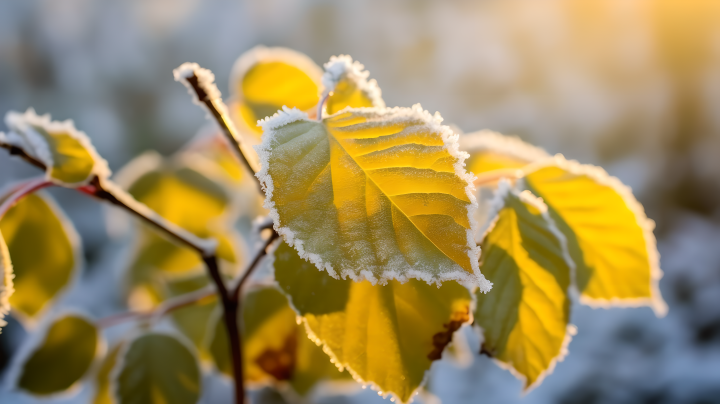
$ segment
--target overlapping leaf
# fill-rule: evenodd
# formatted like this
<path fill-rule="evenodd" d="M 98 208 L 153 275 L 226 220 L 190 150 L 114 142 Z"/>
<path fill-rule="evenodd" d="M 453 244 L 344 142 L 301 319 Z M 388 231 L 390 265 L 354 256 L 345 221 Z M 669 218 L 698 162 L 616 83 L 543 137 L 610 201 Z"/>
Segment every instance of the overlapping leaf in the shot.
<path fill-rule="evenodd" d="M 257 140 L 262 130 L 256 126 L 257 121 L 273 114 L 284 106 L 306 110 L 314 109 L 319 100 L 320 86 L 322 71 L 313 61 L 303 54 L 284 48 L 269 48 L 258 46 L 244 53 L 235 63 L 230 80 L 230 89 L 234 99 L 230 108 L 241 131 L 254 133 Z"/>
<path fill-rule="evenodd" d="M 104 178 L 110 174 L 106 161 L 100 157 L 86 135 L 75 128 L 73 122 L 69 120 L 62 122 L 51 120 L 49 114 L 38 116 L 33 109 L 29 109 L 24 113 L 12 112 L 6 113 L 5 122 L 11 131 L 7 135 L 0 134 L 0 143 L 8 144 L 19 148 L 45 165 L 48 180 L 60 185 L 71 186 L 78 186 L 85 185 L 96 176 Z"/>
<path fill-rule="evenodd" d="M 110 350 L 105 356 L 95 376 L 95 390 L 92 404 L 113 404 L 113 401 L 111 387 L 111 374 L 116 365 L 117 364 L 122 345 L 118 344 Z"/>
<path fill-rule="evenodd" d="M 487 294 L 478 293 L 475 321 L 482 329 L 484 336 L 483 351 L 498 360 L 502 366 L 510 368 L 529 387 L 539 383 L 542 379 L 564 355 L 565 344 L 569 341 L 570 301 L 568 294 L 571 272 L 563 246 L 562 236 L 551 221 L 544 204 L 526 191 L 523 195 L 511 191 L 506 181 L 500 184 L 496 202 L 499 210 L 495 223 L 483 240 L 483 255 L 481 265 L 483 272 L 494 285 L 492 292 Z"/>
<path fill-rule="evenodd" d="M 217 295 L 213 294 L 192 304 L 172 312 L 172 319 L 179 330 L 199 349 L 203 349 L 207 337 L 207 333 L 212 316 L 217 306 Z M 209 282 L 208 276 L 204 272 L 202 273 L 182 278 L 169 279 L 166 283 L 166 296 L 169 298 L 175 297 L 194 292 L 208 286 Z"/>
<path fill-rule="evenodd" d="M 181 159 L 164 161 L 157 155 L 147 154 L 137 158 L 121 173 L 119 182 L 126 186 L 131 195 L 167 220 L 200 237 L 214 237 L 219 241 L 218 256 L 231 264 L 238 260 L 234 239 L 238 236 L 229 228 L 235 214 L 232 208 L 232 200 L 225 188 L 205 175 L 200 169 Z M 194 269 L 201 267 L 202 263 L 195 251 L 175 243 L 151 229 L 143 228 L 139 237 L 137 251 L 130 267 L 131 283 L 135 284 L 150 281 L 159 273 L 167 275 L 184 276 Z"/>
<path fill-rule="evenodd" d="M 265 208 L 270 209 L 277 230 L 300 254 L 333 276 L 384 283 L 392 279 L 404 280 L 414 278 L 430 282 L 458 280 L 477 285 L 486 292 L 491 286 L 480 273 L 477 264 L 479 252 L 473 238 L 473 211 L 477 208 L 471 176 L 465 172 L 462 164 L 467 154 L 457 151 L 457 137 L 435 117 L 416 106 L 412 108 L 374 109 L 350 109 L 319 122 L 311 121 L 300 111 L 286 109 L 263 122 L 263 144 L 258 148 L 262 162 L 262 170 L 258 175 L 266 190 Z"/>
<path fill-rule="evenodd" d="M 80 380 L 90 367 L 96 355 L 99 337 L 97 328 L 85 317 L 73 314 L 57 317 L 50 325 L 38 346 L 34 347 L 20 364 L 20 368 L 15 385 L 19 388 L 34 394 L 43 395 L 58 393 L 66 390 Z"/>
<path fill-rule="evenodd" d="M 453 281 L 443 283 L 439 288 L 421 281 L 411 280 L 403 284 L 393 280 L 386 285 L 374 285 L 367 281 L 337 280 L 300 258 L 295 250 L 283 243 L 275 252 L 276 279 L 302 317 L 309 334 L 316 343 L 320 344 L 336 365 L 346 368 L 357 380 L 371 384 L 385 395 L 391 394 L 406 403 L 421 385 L 433 360 L 440 359 L 443 350 L 451 341 L 453 332 L 470 319 L 470 295 L 467 289 Z"/>
<path fill-rule="evenodd" d="M 460 149 L 470 153 L 466 163 L 467 170 L 479 176 L 486 173 L 497 170 L 520 169 L 533 162 L 548 158 L 550 156 L 543 150 L 524 142 L 517 137 L 505 136 L 495 132 L 487 131 L 480 131 L 460 136 L 459 142 Z"/>
<path fill-rule="evenodd" d="M 0 223 L 0 230 L 4 236 L 13 265 L 14 273 L 14 293 L 9 300 L 13 310 L 26 317 L 34 317 L 69 284 L 79 269 L 81 257 L 79 239 L 73 226 L 47 194 L 40 192 L 25 197 L 5 214 Z"/>
<path fill-rule="evenodd" d="M 0 332 L 7 323 L 4 319 L 8 314 L 10 310 L 10 304 L 9 300 L 14 292 L 13 278 L 14 278 L 13 270 L 8 249 L 1 232 L 0 233 L 0 312 Z"/>
<path fill-rule="evenodd" d="M 368 81 L 369 72 L 364 71 L 364 66 L 347 55 L 332 56 L 330 61 L 324 65 L 325 72 L 322 78 L 324 93 L 328 97 L 325 104 L 327 113 L 331 115 L 347 107 L 355 108 L 368 107 L 384 108 L 385 104 L 381 96 L 381 91 L 374 79 Z"/>
<path fill-rule="evenodd" d="M 201 382 L 199 365 L 197 359 L 190 350 L 182 342 L 172 335 L 152 332 L 142 335 L 130 342 L 126 349 L 122 354 L 121 365 L 113 382 L 114 400 L 117 404 L 145 403 L 150 404 L 195 404 L 200 396 Z"/>
<path fill-rule="evenodd" d="M 668 311 L 658 289 L 658 282 L 662 275 L 659 265 L 659 257 L 653 232 L 654 222 L 647 218 L 642 207 L 633 196 L 630 190 L 616 178 L 609 176 L 602 168 L 566 160 L 559 155 L 552 159 L 528 168 L 523 181 L 525 187 L 543 199 L 548 206 L 550 214 L 568 241 L 569 252 L 576 266 L 576 281 L 583 303 L 599 306 L 627 306 L 650 305 L 659 316 Z"/>
<path fill-rule="evenodd" d="M 341 379 L 342 375 L 317 345 L 308 339 L 303 326 L 297 324 L 295 313 L 289 305 L 286 297 L 274 287 L 259 287 L 250 291 L 243 299 L 243 356 L 245 364 L 245 379 L 254 384 L 272 382 L 288 383 L 299 395 L 304 395 L 318 382 L 325 379 Z M 218 370 L 228 375 L 232 375 L 229 350 L 224 323 L 218 316 L 213 337 L 209 349 Z"/>

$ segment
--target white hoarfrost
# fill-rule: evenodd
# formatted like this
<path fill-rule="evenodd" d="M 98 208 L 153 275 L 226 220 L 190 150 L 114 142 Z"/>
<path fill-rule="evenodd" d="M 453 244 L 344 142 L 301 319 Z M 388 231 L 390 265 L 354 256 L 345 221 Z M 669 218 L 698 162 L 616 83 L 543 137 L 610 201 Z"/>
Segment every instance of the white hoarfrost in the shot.
<path fill-rule="evenodd" d="M 488 152 L 496 153 L 530 163 L 551 157 L 546 151 L 523 141 L 519 138 L 514 136 L 508 136 L 492 131 L 484 130 L 462 135 L 459 141 L 461 149 L 473 154 L 477 153 Z"/>
<path fill-rule="evenodd" d="M 455 280 L 470 285 L 479 287 L 482 292 L 488 292 L 493 286 L 480 272 L 479 263 L 480 249 L 473 236 L 478 225 L 473 214 L 478 206 L 475 195 L 474 176 L 465 170 L 465 162 L 469 154 L 459 150 L 458 141 L 459 135 L 453 133 L 449 127 L 442 125 L 442 118 L 437 112 L 433 115 L 417 104 L 410 108 L 367 108 L 355 109 L 345 108 L 343 113 L 356 112 L 366 118 L 366 122 L 386 122 L 416 120 L 422 121 L 427 126 L 429 131 L 439 134 L 443 141 L 445 150 L 456 159 L 454 166 L 455 175 L 465 181 L 466 185 L 464 191 L 470 202 L 467 208 L 467 215 L 471 228 L 466 230 L 467 247 L 473 273 L 471 274 L 461 269 L 451 268 L 435 276 L 425 271 L 421 271 L 408 266 L 402 273 L 398 271 L 386 271 L 378 278 L 371 271 L 366 269 L 355 272 L 348 270 L 339 273 L 319 255 L 304 249 L 303 243 L 290 228 L 283 226 L 273 200 L 274 184 L 269 172 L 269 162 L 272 151 L 272 145 L 279 128 L 296 121 L 309 120 L 307 114 L 295 109 L 284 108 L 273 116 L 258 122 L 264 131 L 262 144 L 255 146 L 261 161 L 261 169 L 256 175 L 264 188 L 266 195 L 264 206 L 273 220 L 275 229 L 289 245 L 295 247 L 302 258 L 313 263 L 321 270 L 326 270 L 334 277 L 350 278 L 356 281 L 368 280 L 374 284 L 378 282 L 384 284 L 393 279 L 403 282 L 411 278 L 419 279 L 427 282 L 440 284 L 444 281 Z"/>
<path fill-rule="evenodd" d="M 341 80 L 347 80 L 355 84 L 359 90 L 365 94 L 372 102 L 373 106 L 379 108 L 384 108 L 385 104 L 382 98 L 381 90 L 375 79 L 368 80 L 369 72 L 364 69 L 364 65 L 352 59 L 349 55 L 341 55 L 337 56 L 332 56 L 328 62 L 324 64 L 325 72 L 322 77 L 322 83 L 324 87 L 323 96 L 326 96 L 333 91 Z"/>
<path fill-rule="evenodd" d="M 193 102 L 198 105 L 205 107 L 204 100 L 200 100 L 195 90 L 189 80 L 194 76 L 197 78 L 198 86 L 206 93 L 209 100 L 215 100 L 221 98 L 221 93 L 215 83 L 215 75 L 208 69 L 200 67 L 197 63 L 185 62 L 177 68 L 173 70 L 173 75 L 175 80 L 181 83 L 188 89 L 188 93 L 192 96 Z"/>
<path fill-rule="evenodd" d="M 2 328 L 7 324 L 4 318 L 9 314 L 10 308 L 9 298 L 14 293 L 13 281 L 14 275 L 8 249 L 1 233 L 0 234 L 0 281 L 3 283 L 0 283 L 0 333 Z"/>
<path fill-rule="evenodd" d="M 79 186 L 86 185 L 94 175 L 102 179 L 109 177 L 111 173 L 107 163 L 97 152 L 85 133 L 76 129 L 72 120 L 58 121 L 51 120 L 51 114 L 37 115 L 33 108 L 29 108 L 25 113 L 10 111 L 5 115 L 5 122 L 11 132 L 0 137 L 0 143 L 5 143 L 20 148 L 32 157 L 43 163 L 46 167 L 46 174 L 48 181 L 64 186 Z M 82 182 L 75 184 L 68 184 L 51 176 L 53 168 L 55 163 L 50 145 L 42 134 L 37 131 L 41 129 L 50 135 L 59 134 L 65 134 L 78 141 L 91 155 L 94 164 L 91 175 Z"/>
<path fill-rule="evenodd" d="M 651 298 L 622 299 L 618 298 L 607 300 L 594 299 L 586 296 L 580 296 L 581 303 L 594 307 L 608 308 L 613 307 L 631 307 L 650 306 L 659 318 L 667 314 L 668 308 L 660 293 L 659 282 L 663 275 L 659 262 L 659 253 L 657 247 L 657 242 L 653 232 L 655 227 L 655 222 L 647 217 L 643 207 L 634 196 L 630 188 L 622 183 L 618 178 L 609 175 L 603 168 L 588 164 L 582 164 L 574 160 L 567 160 L 561 153 L 528 166 L 523 170 L 528 174 L 548 166 L 555 166 L 573 175 L 585 176 L 600 185 L 613 189 L 621 198 L 633 215 L 637 224 L 642 230 L 649 262 L 651 283 Z M 524 185 L 522 180 L 516 184 L 520 187 Z"/>

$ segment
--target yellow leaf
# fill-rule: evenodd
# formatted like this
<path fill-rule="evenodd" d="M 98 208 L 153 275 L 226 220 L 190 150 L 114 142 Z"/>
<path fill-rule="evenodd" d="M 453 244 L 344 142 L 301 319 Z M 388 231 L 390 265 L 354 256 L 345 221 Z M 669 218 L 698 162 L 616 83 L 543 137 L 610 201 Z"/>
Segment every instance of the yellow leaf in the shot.
<path fill-rule="evenodd" d="M 337 366 L 347 369 L 357 381 L 370 384 L 384 395 L 391 395 L 406 403 L 422 384 L 432 361 L 440 359 L 443 349 L 450 343 L 453 333 L 463 324 L 470 321 L 470 292 L 455 281 L 444 282 L 440 288 L 415 279 L 403 284 L 392 280 L 386 285 L 374 285 L 367 281 L 337 280 L 300 258 L 295 250 L 283 243 L 276 249 L 274 266 L 277 281 L 305 323 L 308 334 L 332 359 Z"/>
<path fill-rule="evenodd" d="M 51 121 L 49 114 L 38 116 L 33 109 L 29 109 L 23 114 L 12 111 L 6 115 L 5 121 L 11 132 L 7 135 L 0 134 L 0 142 L 6 142 L 22 149 L 31 156 L 42 162 L 46 167 L 48 180 L 60 185 L 77 187 L 88 184 L 95 176 L 105 178 L 109 176 L 110 172 L 106 161 L 99 156 L 86 134 L 77 130 L 70 119 L 63 122 Z"/>
<path fill-rule="evenodd" d="M 431 283 L 452 280 L 466 281 L 488 291 L 491 286 L 478 270 L 479 251 L 473 237 L 475 227 L 473 213 L 477 207 L 471 175 L 464 170 L 463 162 L 467 154 L 457 151 L 457 138 L 448 127 L 441 126 L 439 116 L 433 117 L 417 105 L 411 108 L 375 109 L 351 109 L 327 118 L 322 122 L 310 121 L 303 112 L 287 109 L 264 121 L 263 143 L 258 149 L 262 162 L 262 169 L 258 176 L 266 191 L 265 207 L 270 210 L 277 230 L 302 256 L 333 276 L 384 283 L 392 279 L 403 281 L 413 277 Z"/>
<path fill-rule="evenodd" d="M 544 200 L 548 206 L 550 214 L 567 239 L 569 252 L 576 265 L 576 284 L 581 294 L 581 302 L 598 307 L 649 305 L 659 317 L 666 313 L 667 307 L 659 292 L 658 283 L 662 275 L 655 238 L 653 234 L 654 222 L 647 218 L 641 205 L 634 197 L 629 189 L 616 178 L 608 175 L 602 168 L 569 161 L 559 155 L 554 158 L 528 168 L 524 181 L 526 187 Z"/>
<path fill-rule="evenodd" d="M 503 135 L 490 131 L 480 131 L 461 136 L 459 141 L 461 150 L 468 152 L 470 156 L 466 162 L 467 170 L 479 176 L 497 170 L 519 169 L 530 163 L 550 157 L 544 150 L 529 144 L 516 137 Z"/>
<path fill-rule="evenodd" d="M 497 359 L 502 367 L 508 368 L 525 383 L 526 389 L 539 384 L 545 375 L 551 373 L 556 362 L 563 358 L 574 327 L 569 325 L 571 300 L 568 295 L 570 276 L 569 257 L 564 253 L 562 236 L 548 217 L 546 205 L 526 191 L 519 195 L 510 190 L 508 182 L 501 182 L 497 193 L 496 206 L 499 210 L 494 224 L 483 240 L 482 270 L 494 284 L 493 290 L 486 294 L 478 293 L 475 323 L 481 328 L 484 335 L 483 352 Z"/>
<path fill-rule="evenodd" d="M 122 345 L 117 345 L 107 353 L 95 377 L 95 393 L 93 401 L 93 404 L 113 404 L 112 393 L 110 389 L 110 381 L 111 373 L 116 365 L 121 346 Z"/>
<path fill-rule="evenodd" d="M 306 110 L 313 109 L 319 101 L 320 85 L 322 71 L 313 61 L 303 54 L 284 48 L 269 48 L 258 46 L 246 52 L 235 62 L 230 79 L 230 89 L 234 99 L 230 108 L 240 131 L 253 133 L 258 140 L 262 131 L 257 125 L 257 121 L 271 115 L 284 106 Z"/>
<path fill-rule="evenodd" d="M 0 223 L 0 230 L 4 236 L 13 265 L 14 275 L 14 294 L 8 299 L 14 311 L 29 318 L 35 318 L 44 307 L 65 288 L 78 272 L 81 262 L 81 257 L 79 237 L 71 223 L 47 193 L 39 192 L 26 196 L 5 214 Z"/>
<path fill-rule="evenodd" d="M 8 316 L 10 309 L 10 304 L 9 300 L 14 292 L 13 278 L 14 278 L 13 270 L 8 249 L 1 231 L 0 233 L 0 281 L 2 282 L 0 285 L 0 332 L 7 323 L 4 319 L 7 314 Z"/>
<path fill-rule="evenodd" d="M 118 181 L 135 199 L 144 204 L 164 218 L 199 237 L 207 238 L 212 237 L 218 240 L 218 256 L 231 264 L 238 262 L 237 243 L 239 236 L 231 227 L 237 214 L 233 206 L 233 200 L 225 187 L 205 174 L 205 160 L 184 158 L 164 159 L 155 154 L 146 153 L 128 164 L 118 176 Z M 185 246 L 177 244 L 155 230 L 143 227 L 137 239 L 137 246 L 133 261 L 130 266 L 131 284 L 148 281 L 159 271 L 164 274 L 185 274 L 204 265 L 196 252 Z"/>
<path fill-rule="evenodd" d="M 21 361 L 19 374 L 16 382 L 16 386 L 30 393 L 44 395 L 57 393 L 67 390 L 82 378 L 89 368 L 95 358 L 98 344 L 98 331 L 94 324 L 82 316 L 71 314 L 55 318 L 48 328 L 39 345 L 35 347 L 29 352 L 28 356 Z"/>
<path fill-rule="evenodd" d="M 327 114 L 331 115 L 347 107 L 355 108 L 368 107 L 384 108 L 385 104 L 381 96 L 381 91 L 374 79 L 368 81 L 369 72 L 363 70 L 364 66 L 347 55 L 332 56 L 329 62 L 324 65 L 325 71 L 322 80 L 324 88 L 324 95 L 328 97 L 325 105 Z"/>

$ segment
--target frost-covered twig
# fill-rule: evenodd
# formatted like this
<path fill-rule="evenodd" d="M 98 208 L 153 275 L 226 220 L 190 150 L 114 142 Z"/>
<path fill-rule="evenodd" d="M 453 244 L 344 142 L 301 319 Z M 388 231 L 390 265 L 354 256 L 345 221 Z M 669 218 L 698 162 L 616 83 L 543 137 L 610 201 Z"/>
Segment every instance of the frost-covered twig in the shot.
<path fill-rule="evenodd" d="M 238 158 L 253 176 L 259 169 L 258 165 L 253 157 L 255 153 L 242 140 L 229 116 L 227 107 L 222 100 L 221 94 L 214 82 L 215 78 L 213 73 L 209 70 L 201 67 L 196 63 L 184 63 L 173 71 L 175 80 L 180 82 L 186 87 L 193 98 L 194 103 L 205 108 L 216 121 L 235 151 Z"/>
<path fill-rule="evenodd" d="M 108 328 L 127 321 L 151 319 L 152 320 L 157 319 L 173 311 L 190 305 L 215 294 L 216 290 L 212 285 L 165 301 L 154 309 L 149 311 L 131 311 L 108 316 L 97 320 L 98 327 L 103 328 Z"/>

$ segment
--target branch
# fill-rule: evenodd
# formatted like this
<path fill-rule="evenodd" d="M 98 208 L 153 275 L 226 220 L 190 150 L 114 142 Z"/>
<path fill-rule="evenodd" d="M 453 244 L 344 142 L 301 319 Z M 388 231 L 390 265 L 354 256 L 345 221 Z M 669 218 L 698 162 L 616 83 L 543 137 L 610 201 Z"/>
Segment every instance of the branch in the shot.
<path fill-rule="evenodd" d="M 32 156 L 27 153 L 22 149 L 18 147 L 8 143 L 0 142 L 0 148 L 4 148 L 8 150 L 11 155 L 20 157 L 32 165 L 44 171 L 47 169 L 44 163 Z"/>
<path fill-rule="evenodd" d="M 97 325 L 101 328 L 108 328 L 126 321 L 148 319 L 157 319 L 175 310 L 186 307 L 210 296 L 216 293 L 215 287 L 209 286 L 165 301 L 152 310 L 148 311 L 132 311 L 113 315 L 102 318 L 97 321 Z"/>
<path fill-rule="evenodd" d="M 257 253 L 253 260 L 246 270 L 243 272 L 232 291 L 232 298 L 239 301 L 240 294 L 243 286 L 259 263 L 262 258 L 267 254 L 267 249 L 275 240 L 279 238 L 279 234 L 273 230 L 272 234 L 265 243 L 261 250 Z"/>
<path fill-rule="evenodd" d="M 254 158 L 255 153 L 250 147 L 243 142 L 228 114 L 228 109 L 221 98 L 221 94 L 214 82 L 214 75 L 209 70 L 202 68 L 197 63 L 186 63 L 174 70 L 175 80 L 180 82 L 187 87 L 190 93 L 193 97 L 193 102 L 203 107 L 210 113 L 222 130 L 226 138 L 231 144 L 236 156 L 246 168 L 253 175 L 259 171 L 259 167 Z"/>

